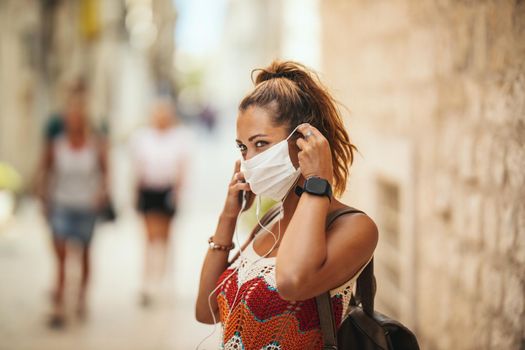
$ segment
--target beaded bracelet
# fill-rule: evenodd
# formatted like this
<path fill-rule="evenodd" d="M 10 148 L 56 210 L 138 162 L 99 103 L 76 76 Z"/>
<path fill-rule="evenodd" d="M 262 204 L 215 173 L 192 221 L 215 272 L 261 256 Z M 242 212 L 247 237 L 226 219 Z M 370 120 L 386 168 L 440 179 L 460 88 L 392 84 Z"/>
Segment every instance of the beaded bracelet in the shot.
<path fill-rule="evenodd" d="M 208 239 L 209 247 L 212 250 L 216 250 L 227 251 L 231 250 L 235 248 L 235 244 L 233 241 L 231 245 L 227 246 L 218 244 L 213 241 L 213 236 L 212 236 Z"/>

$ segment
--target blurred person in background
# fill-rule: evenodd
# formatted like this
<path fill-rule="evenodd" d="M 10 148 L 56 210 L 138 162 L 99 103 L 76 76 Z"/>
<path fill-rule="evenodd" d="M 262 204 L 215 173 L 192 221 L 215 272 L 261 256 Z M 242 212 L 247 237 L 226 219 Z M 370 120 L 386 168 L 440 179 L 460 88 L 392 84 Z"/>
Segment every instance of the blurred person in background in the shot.
<path fill-rule="evenodd" d="M 293 62 L 274 62 L 268 67 L 257 72 L 254 90 L 241 101 L 237 121 L 237 143 L 241 154 L 240 160 L 236 162 L 224 206 L 219 218 L 216 231 L 209 241 L 209 248 L 203 264 L 196 307 L 197 321 L 210 324 L 220 321 L 223 329 L 221 349 L 323 349 L 323 343 L 315 297 L 329 291 L 336 323 L 340 325 L 349 314 L 349 299 L 356 280 L 362 270 L 372 258 L 378 239 L 377 227 L 372 219 L 361 211 L 357 212 L 338 200 L 345 190 L 355 147 L 350 141 L 335 102 L 313 73 L 301 65 Z M 256 212 L 258 223 L 236 257 L 228 261 L 229 251 L 235 247 L 233 241 L 240 214 L 253 204 L 255 194 L 258 207 Z M 278 201 L 259 221 L 261 195 Z M 335 218 L 333 224 L 326 228 L 328 214 Z"/>
<path fill-rule="evenodd" d="M 65 308 L 64 304 L 66 285 L 66 266 L 67 256 L 71 254 L 76 259 L 80 260 L 81 270 L 76 309 L 77 315 L 82 318 L 86 315 L 86 301 L 88 285 L 90 277 L 90 250 L 97 214 L 108 203 L 107 178 L 107 152 L 105 138 L 93 132 L 88 118 L 85 89 L 73 89 L 68 96 L 64 112 L 46 127 L 46 138 L 37 189 L 43 204 L 44 212 L 52 230 L 54 251 L 57 263 L 56 284 L 52 294 L 53 304 L 53 311 L 49 320 L 49 326 L 57 328 L 65 324 Z"/>
<path fill-rule="evenodd" d="M 133 136 L 131 142 L 131 149 L 136 179 L 136 200 L 137 208 L 143 220 L 147 237 L 145 251 L 143 273 L 143 283 L 140 295 L 140 301 L 143 306 L 150 305 L 154 297 L 158 292 L 166 270 L 170 232 L 173 220 L 178 210 L 180 196 L 184 183 L 188 157 L 188 140 L 186 130 L 181 124 L 171 100 L 167 98 L 158 98 L 153 104 L 151 119 L 149 125 L 137 131 Z"/>
<path fill-rule="evenodd" d="M 51 143 L 64 132 L 65 127 L 64 122 L 64 111 L 56 111 L 51 113 L 47 120 L 45 127 L 45 137 L 46 143 Z M 87 84 L 83 78 L 79 78 L 73 81 L 66 92 L 68 99 L 77 98 L 86 98 L 88 93 Z"/>
<path fill-rule="evenodd" d="M 205 127 L 208 132 L 212 134 L 215 129 L 217 124 L 217 113 L 215 109 L 213 108 L 211 104 L 208 103 L 201 106 L 200 111 L 198 115 L 200 121 Z"/>

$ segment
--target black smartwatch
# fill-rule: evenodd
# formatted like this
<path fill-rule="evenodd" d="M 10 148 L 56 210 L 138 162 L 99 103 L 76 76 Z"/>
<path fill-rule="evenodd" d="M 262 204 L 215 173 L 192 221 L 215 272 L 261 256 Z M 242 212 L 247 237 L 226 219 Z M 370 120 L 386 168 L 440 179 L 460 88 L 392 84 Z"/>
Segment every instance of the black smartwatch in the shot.
<path fill-rule="evenodd" d="M 315 176 L 307 178 L 304 184 L 304 188 L 297 186 L 294 192 L 299 196 L 304 192 L 310 193 L 310 194 L 318 196 L 327 196 L 331 202 L 332 192 L 330 183 L 325 179 Z"/>

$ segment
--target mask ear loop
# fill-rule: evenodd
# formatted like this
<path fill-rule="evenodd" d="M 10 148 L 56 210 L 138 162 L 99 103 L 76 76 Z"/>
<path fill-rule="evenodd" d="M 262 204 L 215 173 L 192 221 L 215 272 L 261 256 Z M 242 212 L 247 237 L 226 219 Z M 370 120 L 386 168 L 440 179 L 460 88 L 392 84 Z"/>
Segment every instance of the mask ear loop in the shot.
<path fill-rule="evenodd" d="M 298 129 L 299 125 L 297 125 L 287 137 L 286 140 L 287 140 L 294 134 L 297 129 Z"/>

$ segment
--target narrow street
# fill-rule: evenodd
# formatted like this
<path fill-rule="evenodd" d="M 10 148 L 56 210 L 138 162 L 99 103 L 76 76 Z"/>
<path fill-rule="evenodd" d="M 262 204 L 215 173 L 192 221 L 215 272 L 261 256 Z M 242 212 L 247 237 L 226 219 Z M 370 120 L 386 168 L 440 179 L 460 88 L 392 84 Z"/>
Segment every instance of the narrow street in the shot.
<path fill-rule="evenodd" d="M 37 202 L 32 199 L 24 200 L 9 230 L 0 235 L 0 275 L 2 279 L 0 291 L 0 350 L 25 349 L 46 350 L 79 349 L 193 349 L 204 337 L 212 332 L 213 327 L 199 324 L 194 317 L 194 306 L 201 264 L 207 248 L 207 239 L 213 232 L 236 152 L 233 143 L 233 128 L 219 134 L 221 138 L 207 137 L 195 133 L 195 151 L 187 191 L 173 229 L 172 252 L 167 279 L 160 300 L 149 308 L 142 308 L 139 303 L 139 288 L 141 279 L 143 236 L 139 219 L 132 213 L 124 214 L 116 224 L 99 224 L 93 244 L 92 267 L 93 265 L 89 315 L 85 323 L 74 318 L 74 291 L 69 291 L 69 323 L 63 331 L 51 330 L 46 327 L 46 318 L 50 309 L 50 293 L 54 275 L 50 236 Z M 215 349 L 220 330 L 218 325 L 217 330 L 202 349 Z M 71 281 L 76 278 L 75 270 L 66 272 Z M 224 159 L 231 159 L 230 164 L 223 164 Z"/>
<path fill-rule="evenodd" d="M 371 249 L 373 273 L 360 278 L 357 300 L 373 300 L 374 310 L 403 325 L 414 334 L 421 350 L 525 350 L 525 0 L 456 1 L 371 0 L 0 0 L 0 350 L 218 350 L 223 335 L 226 350 L 306 349 L 318 339 L 302 341 L 296 330 L 280 324 L 281 319 L 298 321 L 300 333 L 311 335 L 302 320 L 316 320 L 319 309 L 305 317 L 295 311 L 306 310 L 285 295 L 311 295 L 335 290 L 335 280 L 356 270 L 365 249 Z M 243 172 L 264 213 L 294 176 L 285 149 L 263 153 L 285 140 L 278 136 L 306 122 L 319 131 L 312 144 L 289 138 L 288 153 L 307 193 L 306 178 L 318 175 L 317 183 L 332 184 L 329 210 L 348 204 L 369 216 L 323 229 L 320 225 L 328 211 L 308 209 L 309 198 L 287 202 L 280 239 L 287 236 L 277 267 L 239 274 L 224 302 L 223 324 L 204 325 L 194 319 L 202 264 L 212 236 L 219 245 L 231 243 L 221 230 L 214 236 L 236 160 L 244 156 Z M 240 220 L 232 258 L 257 221 L 254 205 Z M 116 210 L 117 220 L 93 225 L 93 211 L 101 207 Z M 343 304 L 332 310 L 341 325 L 356 305 Z M 395 349 L 408 349 L 390 328 L 387 333 Z M 90 275 L 85 318 L 80 304 L 89 271 Z M 50 209 L 56 245 L 41 205 Z M 374 292 L 366 290 L 368 275 L 376 278 Z M 81 245 L 62 248 L 74 239 Z"/>

